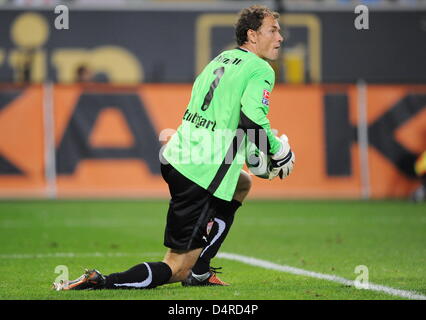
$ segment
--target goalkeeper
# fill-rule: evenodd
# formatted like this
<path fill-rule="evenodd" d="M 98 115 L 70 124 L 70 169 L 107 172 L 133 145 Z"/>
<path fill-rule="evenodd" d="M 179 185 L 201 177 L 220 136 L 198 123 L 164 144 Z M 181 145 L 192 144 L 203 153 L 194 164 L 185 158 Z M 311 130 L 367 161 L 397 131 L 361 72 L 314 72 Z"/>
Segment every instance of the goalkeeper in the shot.
<path fill-rule="evenodd" d="M 147 262 L 139 264 L 126 271 L 103 276 L 97 269 L 88 271 L 76 280 L 55 285 L 56 290 L 86 289 L 153 288 L 167 283 L 181 282 L 185 285 L 226 285 L 211 272 L 210 261 L 217 253 L 232 223 L 235 212 L 241 205 L 250 187 L 250 177 L 242 169 L 245 158 L 244 143 L 247 135 L 264 153 L 271 155 L 269 179 L 286 177 L 293 170 L 294 156 L 286 139 L 276 137 L 272 131 L 267 116 L 269 109 L 269 98 L 275 82 L 275 73 L 267 61 L 279 59 L 282 38 L 278 21 L 279 15 L 263 6 L 252 6 L 240 12 L 235 31 L 238 48 L 221 53 L 208 64 L 194 82 L 191 97 L 180 126 L 165 147 L 161 155 L 161 171 L 171 194 L 164 237 L 164 245 L 169 248 L 162 262 Z"/>

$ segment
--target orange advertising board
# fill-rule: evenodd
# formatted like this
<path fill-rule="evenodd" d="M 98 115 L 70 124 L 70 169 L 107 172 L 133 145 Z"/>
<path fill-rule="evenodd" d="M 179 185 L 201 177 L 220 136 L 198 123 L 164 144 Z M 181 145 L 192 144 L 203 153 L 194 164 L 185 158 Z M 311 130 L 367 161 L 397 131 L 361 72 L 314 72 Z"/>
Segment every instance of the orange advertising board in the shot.
<path fill-rule="evenodd" d="M 45 192 L 44 159 L 44 151 L 43 102 L 43 87 L 39 86 L 26 87 L 28 88 L 14 87 L 10 87 L 1 92 L 0 119 L 0 195 L 4 197 L 25 196 L 44 196 Z"/>
<path fill-rule="evenodd" d="M 370 140 L 376 137 L 376 142 L 369 146 L 369 166 L 372 197 L 376 198 L 405 196 L 419 186 L 419 179 L 414 178 L 414 163 L 417 158 L 426 148 L 426 86 L 368 86 L 367 102 L 369 107 L 368 112 L 368 121 L 370 125 Z M 408 178 L 407 173 L 411 174 Z"/>
<path fill-rule="evenodd" d="M 47 171 L 54 170 L 54 189 L 57 197 L 168 197 L 167 185 L 160 176 L 158 154 L 161 148 L 180 123 L 191 94 L 191 84 L 142 84 L 135 87 L 114 87 L 106 85 L 55 85 L 52 90 L 53 114 L 53 129 L 45 128 L 45 92 L 43 86 L 31 86 L 17 90 L 0 87 L 0 197 L 24 197 L 47 196 Z M 386 85 L 367 85 L 364 97 L 356 85 L 304 85 L 297 86 L 277 85 L 271 96 L 270 122 L 273 128 L 288 135 L 292 148 L 296 154 L 296 166 L 291 176 L 284 180 L 269 181 L 254 177 L 250 198 L 360 198 L 367 187 L 372 198 L 405 197 L 419 184 L 414 173 L 414 160 L 426 147 L 426 86 Z M 362 154 L 359 119 L 361 102 L 365 103 L 365 116 L 368 135 L 366 148 Z M 54 136 L 55 166 L 47 168 L 45 139 L 49 134 Z"/>

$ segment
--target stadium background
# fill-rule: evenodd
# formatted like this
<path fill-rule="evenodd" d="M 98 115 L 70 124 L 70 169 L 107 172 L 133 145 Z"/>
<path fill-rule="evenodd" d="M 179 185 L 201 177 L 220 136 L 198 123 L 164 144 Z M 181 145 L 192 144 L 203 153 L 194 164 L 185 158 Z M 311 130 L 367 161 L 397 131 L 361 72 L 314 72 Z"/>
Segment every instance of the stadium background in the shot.
<path fill-rule="evenodd" d="M 94 197 L 167 198 L 167 187 L 159 176 L 158 153 L 162 145 L 179 123 L 190 96 L 191 84 L 206 63 L 223 49 L 235 46 L 232 33 L 237 11 L 255 2 L 245 1 L 0 1 L 0 198 L 80 198 Z M 420 185 L 414 171 L 414 161 L 426 147 L 426 72 L 426 7 L 421 1 L 258 1 L 282 12 L 281 20 L 286 39 L 282 57 L 273 65 L 277 75 L 277 83 L 272 95 L 270 117 L 272 126 L 287 134 L 297 155 L 297 164 L 294 174 L 283 182 L 255 179 L 250 198 L 406 198 Z M 354 7 L 361 2 L 369 7 L 369 29 L 356 30 Z M 69 9 L 69 29 L 56 30 L 54 7 L 64 3 Z"/>
<path fill-rule="evenodd" d="M 256 179 L 247 199 L 236 215 L 232 230 L 212 263 L 213 267 L 222 267 L 220 278 L 232 285 L 225 287 L 184 287 L 177 283 L 150 290 L 110 290 L 58 292 L 51 290 L 51 282 L 78 278 L 85 268 L 96 268 L 105 274 L 124 270 L 143 261 L 159 261 L 164 257 L 163 235 L 168 203 L 167 187 L 158 174 L 158 151 L 179 123 L 189 99 L 192 82 L 203 66 L 222 49 L 234 46 L 232 27 L 239 9 L 254 3 L 250 1 L 82 0 L 0 0 L 0 301 L 5 300 L 76 300 L 92 304 L 92 300 L 141 300 L 133 305 L 167 316 L 168 306 L 195 304 L 197 300 L 271 300 L 349 300 L 426 299 L 426 202 L 413 203 L 412 192 L 422 190 L 413 169 L 415 159 L 426 147 L 426 4 L 419 0 L 330 0 L 256 1 L 282 12 L 283 32 L 286 38 L 282 57 L 273 65 L 278 81 L 272 94 L 270 116 L 273 127 L 287 134 L 297 155 L 296 169 L 286 180 L 270 182 Z M 369 30 L 356 30 L 354 9 L 359 3 L 369 7 Z M 56 30 L 54 7 L 64 3 L 69 9 L 69 29 Z M 279 301 L 264 310 L 281 312 L 290 306 Z M 402 304 L 386 303 L 380 312 L 391 311 Z M 36 304 L 32 303 L 28 310 L 33 318 Z M 151 300 L 175 300 L 158 305 Z M 319 313 L 317 305 L 309 310 Z M 359 288 L 360 281 L 369 288 Z"/>

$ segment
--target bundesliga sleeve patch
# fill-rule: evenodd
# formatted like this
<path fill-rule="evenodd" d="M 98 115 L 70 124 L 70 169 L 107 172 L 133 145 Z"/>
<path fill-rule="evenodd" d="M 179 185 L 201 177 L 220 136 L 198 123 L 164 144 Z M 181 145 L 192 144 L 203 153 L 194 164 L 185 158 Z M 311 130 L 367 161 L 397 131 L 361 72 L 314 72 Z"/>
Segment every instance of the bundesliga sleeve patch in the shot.
<path fill-rule="evenodd" d="M 269 106 L 269 104 L 270 92 L 268 90 L 264 89 L 263 91 L 262 104 L 267 105 L 265 106 Z"/>

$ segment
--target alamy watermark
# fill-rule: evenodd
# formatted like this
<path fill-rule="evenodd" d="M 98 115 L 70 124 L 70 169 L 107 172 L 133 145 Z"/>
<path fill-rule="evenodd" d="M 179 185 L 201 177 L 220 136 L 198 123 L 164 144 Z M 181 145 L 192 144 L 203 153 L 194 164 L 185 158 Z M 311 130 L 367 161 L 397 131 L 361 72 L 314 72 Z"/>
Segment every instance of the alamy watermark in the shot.
<path fill-rule="evenodd" d="M 65 265 L 57 265 L 54 270 L 55 273 L 60 275 L 58 276 L 57 276 L 54 282 L 55 283 L 67 283 L 69 280 L 69 270 L 67 266 Z"/>
<path fill-rule="evenodd" d="M 359 265 L 355 267 L 354 272 L 355 274 L 359 274 L 358 275 L 355 280 L 354 283 L 355 288 L 360 289 L 369 289 L 369 271 L 367 266 L 363 265 Z"/>
<path fill-rule="evenodd" d="M 65 5 L 57 5 L 54 10 L 54 13 L 58 16 L 56 16 L 54 21 L 54 25 L 57 30 L 64 30 L 62 29 L 68 30 L 69 28 L 69 8 Z"/>
<path fill-rule="evenodd" d="M 165 129 L 160 132 L 159 137 L 159 141 L 164 143 L 159 152 L 159 158 L 162 164 L 169 164 L 165 158 L 173 159 L 174 164 L 225 164 L 230 165 L 233 163 L 244 164 L 248 158 L 253 166 L 259 159 L 259 150 L 266 154 L 268 151 L 268 139 L 266 130 L 262 129 L 248 129 L 246 130 L 239 128 L 235 130 L 229 129 L 219 129 L 211 130 L 201 126 L 195 130 L 188 126 L 182 126 L 178 133 L 175 129 Z M 170 139 L 180 139 L 179 146 L 172 143 L 165 143 Z"/>
<path fill-rule="evenodd" d="M 369 28 L 369 10 L 367 6 L 365 5 L 357 5 L 354 10 L 354 13 L 357 14 L 354 21 L 354 25 L 357 30 L 368 30 Z"/>

